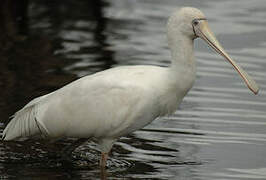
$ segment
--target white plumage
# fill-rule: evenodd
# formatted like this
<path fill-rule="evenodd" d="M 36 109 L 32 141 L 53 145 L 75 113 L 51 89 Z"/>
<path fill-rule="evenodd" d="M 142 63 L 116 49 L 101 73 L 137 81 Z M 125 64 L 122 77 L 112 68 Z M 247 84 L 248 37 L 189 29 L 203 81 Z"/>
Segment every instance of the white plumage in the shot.
<path fill-rule="evenodd" d="M 245 81 L 251 90 L 257 93 L 258 89 L 255 82 L 235 64 L 223 50 L 208 28 L 206 20 L 204 16 L 198 9 L 192 8 L 183 8 L 179 11 L 176 11 L 169 19 L 167 27 L 167 31 L 168 41 L 172 56 L 172 63 L 170 67 L 143 66 L 126 66 L 109 69 L 77 80 L 52 93 L 40 97 L 33 100 L 22 109 L 15 114 L 11 121 L 4 130 L 3 135 L 4 140 L 11 140 L 26 137 L 40 136 L 46 138 L 56 139 L 63 137 L 88 138 L 94 138 L 98 139 L 101 150 L 103 154 L 102 159 L 102 165 L 105 166 L 106 160 L 106 155 L 110 150 L 114 142 L 120 137 L 126 135 L 143 127 L 158 117 L 173 113 L 194 83 L 196 72 L 193 51 L 193 41 L 196 37 L 200 37 L 206 41 L 217 51 L 233 64 Z"/>
<path fill-rule="evenodd" d="M 184 96 L 192 85 L 193 81 L 188 79 L 186 84 L 180 86 L 181 80 L 177 81 L 172 76 L 171 71 L 167 68 L 152 66 L 127 66 L 123 67 L 119 67 L 100 72 L 93 75 L 84 77 L 67 85 L 64 87 L 52 93 L 35 99 L 28 104 L 21 110 L 16 113 L 13 118 L 4 131 L 5 140 L 10 140 L 22 137 L 38 135 L 47 136 L 51 138 L 65 137 L 75 137 L 82 138 L 95 137 L 103 140 L 108 139 L 114 139 L 143 127 L 157 117 L 174 112 L 181 100 L 179 97 Z M 176 74 L 173 76 L 182 76 Z"/>

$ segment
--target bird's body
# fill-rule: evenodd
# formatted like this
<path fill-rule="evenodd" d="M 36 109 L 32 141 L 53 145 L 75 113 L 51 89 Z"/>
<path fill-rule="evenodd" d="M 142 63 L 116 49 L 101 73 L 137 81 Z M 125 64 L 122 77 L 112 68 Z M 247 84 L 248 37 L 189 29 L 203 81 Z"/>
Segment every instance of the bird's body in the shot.
<path fill-rule="evenodd" d="M 5 131 L 5 140 L 9 140 L 27 136 L 47 136 L 47 138 L 73 137 L 80 138 L 88 138 L 92 137 L 98 139 L 102 148 L 108 153 L 110 147 L 105 147 L 106 141 L 110 141 L 110 145 L 118 138 L 141 128 L 148 124 L 157 117 L 174 112 L 184 96 L 192 86 L 194 78 L 187 78 L 195 75 L 193 70 L 178 74 L 170 68 L 151 66 L 123 66 L 103 71 L 89 76 L 84 77 L 71 83 L 52 93 L 35 99 L 28 104 L 21 110 L 15 114 L 13 121 L 8 125 Z"/>
<path fill-rule="evenodd" d="M 84 139 L 91 138 L 97 139 L 103 154 L 102 157 L 103 166 L 105 166 L 107 154 L 110 150 L 114 142 L 120 137 L 126 135 L 143 127 L 151 122 L 158 117 L 175 112 L 184 97 L 193 85 L 196 75 L 196 66 L 194 60 L 193 40 L 199 36 L 203 39 L 230 62 L 243 78 L 247 85 L 255 93 L 259 92 L 256 84 L 224 51 L 209 29 L 204 15 L 197 9 L 187 7 L 173 13 L 168 22 L 167 31 L 168 43 L 171 51 L 172 59 L 170 67 L 142 66 L 126 66 L 118 67 L 103 71 L 84 77 L 73 82 L 52 93 L 36 98 L 15 114 L 12 119 L 3 132 L 3 140 L 11 140 L 25 137 L 40 136 L 55 139 L 66 137 L 72 137 Z"/>

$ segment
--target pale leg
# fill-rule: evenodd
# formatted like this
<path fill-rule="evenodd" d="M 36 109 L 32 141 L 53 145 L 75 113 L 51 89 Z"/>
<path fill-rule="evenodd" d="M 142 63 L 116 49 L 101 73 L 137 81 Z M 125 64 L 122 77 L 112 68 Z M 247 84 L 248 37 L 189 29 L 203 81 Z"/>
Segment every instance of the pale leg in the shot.
<path fill-rule="evenodd" d="M 106 153 L 102 152 L 101 155 L 100 164 L 101 180 L 107 180 L 107 175 L 106 166 L 108 157 L 108 153 Z"/>
<path fill-rule="evenodd" d="M 105 169 L 106 167 L 106 165 L 108 157 L 108 153 L 102 152 L 101 154 L 100 165 L 101 169 Z"/>

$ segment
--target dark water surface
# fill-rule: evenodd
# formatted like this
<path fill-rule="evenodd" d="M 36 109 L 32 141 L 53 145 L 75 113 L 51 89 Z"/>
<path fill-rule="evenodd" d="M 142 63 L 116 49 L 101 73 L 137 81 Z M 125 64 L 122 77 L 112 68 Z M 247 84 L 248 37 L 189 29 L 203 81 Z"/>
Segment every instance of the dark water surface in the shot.
<path fill-rule="evenodd" d="M 197 64 L 197 79 L 193 88 L 185 98 L 179 109 L 174 115 L 158 119 L 148 126 L 126 137 L 121 138 L 113 147 L 107 174 L 108 179 L 189 179 L 196 180 L 217 179 L 221 180 L 230 179 L 259 180 L 266 179 L 266 63 L 266 4 L 264 0 L 250 0 L 228 1 L 208 0 L 204 1 L 190 0 L 128 0 L 102 1 L 49 1 L 29 1 L 29 40 L 31 50 L 27 53 L 37 57 L 36 61 L 20 60 L 16 58 L 16 54 L 10 53 L 11 62 L 6 66 L 0 67 L 7 72 L 0 84 L 5 84 L 0 100 L 0 116 L 4 121 L 17 110 L 34 97 L 50 92 L 79 77 L 109 68 L 122 65 L 141 64 L 150 64 L 164 66 L 169 65 L 170 55 L 166 42 L 165 27 L 168 16 L 178 6 L 192 6 L 200 8 L 205 14 L 209 20 L 209 24 L 225 48 L 238 63 L 253 76 L 261 88 L 259 95 L 255 96 L 246 88 L 243 82 L 230 65 L 214 52 L 201 40 L 196 40 L 195 45 Z M 98 164 L 99 153 L 94 143 L 87 143 L 77 149 L 73 154 L 73 159 L 71 163 L 63 163 L 58 160 L 58 154 L 65 145 L 70 144 L 73 140 L 64 140 L 51 145 L 46 142 L 0 143 L 0 179 L 101 179 Z M 52 50 L 52 56 L 46 53 L 46 49 Z M 2 123 L 1 129 L 5 128 Z"/>

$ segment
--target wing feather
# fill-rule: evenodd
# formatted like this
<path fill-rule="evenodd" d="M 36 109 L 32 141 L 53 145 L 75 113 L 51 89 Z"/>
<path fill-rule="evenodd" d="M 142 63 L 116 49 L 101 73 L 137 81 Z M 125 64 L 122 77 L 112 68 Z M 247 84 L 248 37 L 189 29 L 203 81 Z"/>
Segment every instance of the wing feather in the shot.
<path fill-rule="evenodd" d="M 48 136 L 48 131 L 42 122 L 38 121 L 38 116 L 39 106 L 41 105 L 42 101 L 47 95 L 34 99 L 25 106 L 20 110 L 13 115 L 11 120 L 4 130 L 3 132 L 2 139 L 5 140 L 11 140 L 28 137 L 33 136 L 40 136 L 40 137 L 44 136 Z"/>

